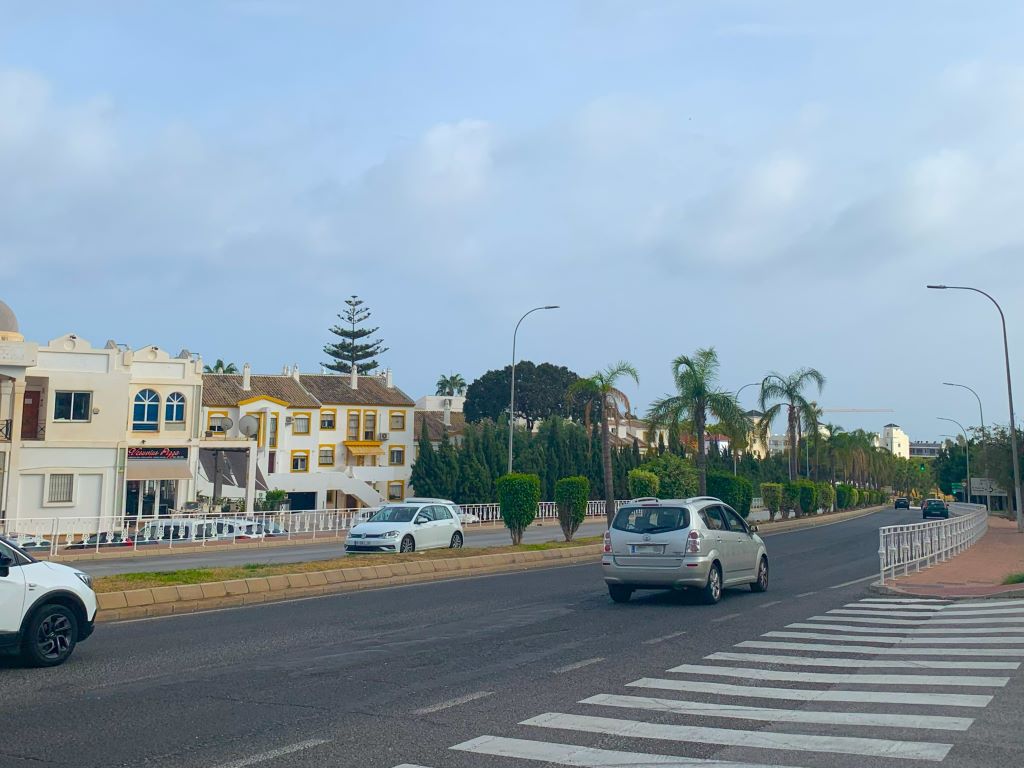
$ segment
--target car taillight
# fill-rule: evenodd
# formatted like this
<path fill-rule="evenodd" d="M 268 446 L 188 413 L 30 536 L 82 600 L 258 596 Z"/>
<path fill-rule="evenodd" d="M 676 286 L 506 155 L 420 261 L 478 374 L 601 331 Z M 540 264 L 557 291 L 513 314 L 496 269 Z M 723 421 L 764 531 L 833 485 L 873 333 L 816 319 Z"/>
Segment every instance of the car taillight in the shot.
<path fill-rule="evenodd" d="M 603 539 L 603 553 L 611 553 L 612 549 L 611 546 L 611 542 L 610 531 L 605 531 Z"/>
<path fill-rule="evenodd" d="M 687 538 L 686 553 L 700 553 L 701 545 L 701 537 L 699 532 L 695 530 L 691 530 Z"/>

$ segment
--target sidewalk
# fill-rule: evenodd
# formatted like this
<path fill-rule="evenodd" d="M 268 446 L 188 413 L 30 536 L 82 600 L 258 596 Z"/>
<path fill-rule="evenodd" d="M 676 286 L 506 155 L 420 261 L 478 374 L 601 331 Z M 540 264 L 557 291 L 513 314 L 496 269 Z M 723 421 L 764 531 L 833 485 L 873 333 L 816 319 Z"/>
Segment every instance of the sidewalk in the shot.
<path fill-rule="evenodd" d="M 886 583 L 887 591 L 908 595 L 949 598 L 1003 596 L 1024 596 L 1024 584 L 1004 585 L 1003 580 L 1012 573 L 1024 573 L 1024 534 L 1018 533 L 1014 522 L 996 517 L 989 517 L 989 530 L 977 544 L 949 561 L 908 575 Z"/>

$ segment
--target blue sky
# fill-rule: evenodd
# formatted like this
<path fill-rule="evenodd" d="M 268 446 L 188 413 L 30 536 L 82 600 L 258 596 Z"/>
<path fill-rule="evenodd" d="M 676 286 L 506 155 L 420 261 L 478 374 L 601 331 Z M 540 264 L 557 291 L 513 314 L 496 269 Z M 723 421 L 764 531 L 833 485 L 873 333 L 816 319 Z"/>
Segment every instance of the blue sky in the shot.
<path fill-rule="evenodd" d="M 642 374 L 632 398 L 643 405 L 670 387 L 669 360 L 708 344 L 722 356 L 722 385 L 736 388 L 768 372 L 813 364 L 828 377 L 823 406 L 893 408 L 893 414 L 834 417 L 849 427 L 902 423 L 916 440 L 946 432 L 937 414 L 976 424 L 974 398 L 940 385 L 947 378 L 973 385 L 983 396 L 989 421 L 1006 421 L 997 316 L 978 296 L 925 291 L 925 282 L 969 282 L 1004 298 L 1014 359 L 1024 362 L 1024 323 L 1013 292 L 1024 278 L 1024 59 L 1018 36 L 1024 10 L 1016 4 L 747 2 L 280 2 L 0 2 L 0 297 L 15 308 L 27 337 L 42 340 L 73 331 L 92 340 L 181 347 L 273 372 L 288 362 L 316 371 L 329 326 L 347 294 L 358 293 L 373 307 L 397 382 L 413 396 L 427 393 L 442 372 L 459 371 L 468 379 L 508 362 L 514 321 L 530 306 L 557 302 L 563 309 L 530 317 L 519 334 L 522 356 L 562 363 L 584 374 L 618 359 L 631 360 Z"/>

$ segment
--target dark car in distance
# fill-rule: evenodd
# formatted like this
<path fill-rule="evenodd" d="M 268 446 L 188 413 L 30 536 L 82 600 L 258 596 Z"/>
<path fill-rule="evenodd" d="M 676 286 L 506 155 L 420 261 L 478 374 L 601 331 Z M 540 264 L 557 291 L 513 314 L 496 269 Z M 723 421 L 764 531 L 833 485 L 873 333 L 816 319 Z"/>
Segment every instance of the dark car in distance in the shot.
<path fill-rule="evenodd" d="M 940 499 L 928 499 L 922 502 L 922 518 L 927 519 L 931 517 L 949 518 L 949 509 L 945 502 Z"/>
<path fill-rule="evenodd" d="M 894 509 L 910 509 L 910 502 L 909 498 L 905 497 L 897 497 L 894 502 Z"/>

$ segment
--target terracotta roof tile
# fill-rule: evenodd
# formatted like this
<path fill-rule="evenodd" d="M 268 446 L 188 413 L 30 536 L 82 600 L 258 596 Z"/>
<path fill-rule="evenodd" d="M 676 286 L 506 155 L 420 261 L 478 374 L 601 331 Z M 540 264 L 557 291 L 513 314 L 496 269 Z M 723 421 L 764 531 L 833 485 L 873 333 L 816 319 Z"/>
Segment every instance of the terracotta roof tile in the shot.
<path fill-rule="evenodd" d="M 320 374 L 318 375 L 300 375 L 301 384 L 323 403 L 328 404 L 346 405 L 351 404 L 408 406 L 416 405 L 410 397 L 397 387 L 388 388 L 380 377 L 371 375 L 363 375 L 359 377 L 357 390 L 350 387 L 350 377 L 346 374 Z"/>
<path fill-rule="evenodd" d="M 445 430 L 442 411 L 416 411 L 414 419 L 415 425 L 414 439 L 419 440 L 425 422 L 427 429 L 428 439 L 432 442 L 440 442 Z M 450 438 L 462 434 L 466 424 L 465 415 L 460 412 L 451 412 L 451 424 L 447 428 Z"/>
<path fill-rule="evenodd" d="M 235 374 L 203 374 L 203 407 L 232 407 L 244 400 L 256 397 L 264 396 L 287 402 L 291 407 L 304 408 L 320 408 L 321 402 L 292 377 L 284 375 L 251 375 L 249 391 L 242 389 L 243 376 Z"/>

